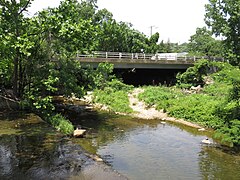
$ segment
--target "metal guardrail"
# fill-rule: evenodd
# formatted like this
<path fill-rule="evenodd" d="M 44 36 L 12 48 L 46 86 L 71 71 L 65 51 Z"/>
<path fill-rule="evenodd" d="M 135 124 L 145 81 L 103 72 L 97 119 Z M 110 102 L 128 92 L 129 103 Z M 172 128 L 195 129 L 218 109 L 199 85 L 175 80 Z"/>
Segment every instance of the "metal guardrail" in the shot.
<path fill-rule="evenodd" d="M 87 59 L 91 58 L 92 59 L 96 58 L 107 59 L 120 59 L 145 60 L 152 60 L 154 61 L 163 60 L 188 61 L 196 61 L 202 59 L 206 59 L 214 61 L 224 61 L 224 58 L 220 57 L 212 57 L 204 56 L 200 57 L 196 56 L 188 56 L 180 54 L 179 56 L 176 52 L 176 55 L 173 55 L 173 53 L 166 53 L 160 54 L 162 53 L 154 54 L 137 53 L 133 53 L 115 52 L 104 52 L 96 51 L 91 54 L 87 54 L 87 55 L 77 53 L 77 58 L 80 59 Z"/>

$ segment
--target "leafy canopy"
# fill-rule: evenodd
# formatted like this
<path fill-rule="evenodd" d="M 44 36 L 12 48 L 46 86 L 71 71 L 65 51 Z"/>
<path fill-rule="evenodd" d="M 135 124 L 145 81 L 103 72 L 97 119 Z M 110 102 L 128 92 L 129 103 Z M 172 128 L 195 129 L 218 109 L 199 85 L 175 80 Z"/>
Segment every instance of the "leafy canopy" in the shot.
<path fill-rule="evenodd" d="M 217 36 L 223 37 L 226 40 L 224 40 L 226 51 L 225 53 L 228 58 L 229 56 L 230 62 L 234 65 L 240 65 L 240 20 L 239 22 L 240 16 L 240 2 L 239 0 L 235 1 L 231 0 L 209 0 L 209 4 L 206 5 L 206 10 L 205 21 L 208 26 L 211 27 L 213 33 Z"/>

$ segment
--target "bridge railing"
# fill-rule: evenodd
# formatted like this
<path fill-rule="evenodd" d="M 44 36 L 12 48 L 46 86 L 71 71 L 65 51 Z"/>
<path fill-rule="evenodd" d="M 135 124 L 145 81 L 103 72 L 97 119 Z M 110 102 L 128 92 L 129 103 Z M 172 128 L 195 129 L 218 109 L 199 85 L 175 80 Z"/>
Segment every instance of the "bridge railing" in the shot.
<path fill-rule="evenodd" d="M 78 52 L 77 57 L 80 58 L 101 58 L 118 59 L 150 59 L 155 55 L 153 54 L 137 53 L 131 53 L 115 52 L 102 52 L 96 51 L 98 52 L 94 52 L 91 54 L 86 55 L 80 54 Z"/>
<path fill-rule="evenodd" d="M 163 54 L 159 53 L 155 54 L 137 53 L 133 53 L 115 52 L 106 52 L 96 51 L 86 55 L 77 53 L 77 57 L 78 59 L 83 58 L 91 58 L 112 59 L 123 59 L 144 60 L 156 60 L 154 61 L 161 60 L 170 60 L 189 61 L 196 61 L 202 59 L 206 59 L 214 61 L 224 61 L 224 58 L 220 57 L 217 57 L 201 56 L 202 57 L 196 56 L 179 55 L 176 53 L 165 53 Z"/>

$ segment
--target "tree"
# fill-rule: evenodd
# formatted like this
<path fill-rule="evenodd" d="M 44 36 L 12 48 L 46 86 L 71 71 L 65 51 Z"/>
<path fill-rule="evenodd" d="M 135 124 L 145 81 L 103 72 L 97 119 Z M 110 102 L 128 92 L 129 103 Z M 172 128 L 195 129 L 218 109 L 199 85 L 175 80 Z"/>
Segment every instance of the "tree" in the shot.
<path fill-rule="evenodd" d="M 212 31 L 216 36 L 220 36 L 224 38 L 225 48 L 227 49 L 226 54 L 226 55 L 229 59 L 230 63 L 234 65 L 240 65 L 240 19 L 240 2 L 239 0 L 235 1 L 229 0 L 209 0 L 209 4 L 206 5 L 206 10 L 205 21 L 208 26 L 212 28 Z"/>
<path fill-rule="evenodd" d="M 154 34 L 149 38 L 148 43 L 148 47 L 149 45 L 148 50 L 147 52 L 150 53 L 157 53 L 157 52 L 159 48 L 158 44 L 157 44 L 159 39 L 159 35 L 160 36 L 158 32 Z"/>
<path fill-rule="evenodd" d="M 217 40 L 212 37 L 211 31 L 207 30 L 206 26 L 202 28 L 198 28 L 196 29 L 196 33 L 190 37 L 190 41 L 188 45 L 189 53 L 196 55 L 203 56 L 221 56 L 222 52 L 222 46 L 221 41 Z"/>
<path fill-rule="evenodd" d="M 82 52 L 80 53 L 92 51 L 96 45 L 96 32 L 99 26 L 94 26 L 92 22 L 93 15 L 85 14 L 86 11 L 85 8 L 87 9 L 91 8 L 85 4 L 88 2 L 83 1 L 84 5 L 80 4 L 77 0 L 67 0 L 66 1 L 62 1 L 59 7 L 46 10 L 39 13 L 39 20 L 44 33 L 47 40 L 47 42 L 52 49 L 55 54 L 62 54 L 66 53 L 76 55 L 77 51 Z"/>
<path fill-rule="evenodd" d="M 113 19 L 113 14 L 106 9 L 104 8 L 105 9 L 98 10 L 94 16 L 93 20 L 94 20 L 95 23 L 101 26 L 103 23 L 104 22 L 106 22 Z"/>
<path fill-rule="evenodd" d="M 11 59 L 14 65 L 13 78 L 13 88 L 14 94 L 17 98 L 21 96 L 22 82 L 23 77 L 22 74 L 23 69 L 22 64 L 23 62 L 21 56 L 25 56 L 25 58 L 28 54 L 24 49 L 23 47 L 26 43 L 23 45 L 23 41 L 27 42 L 26 37 L 26 24 L 27 18 L 24 17 L 24 13 L 30 5 L 32 0 L 20 0 L 18 1 L 14 0 L 10 1 L 6 0 L 1 0 L 0 3 L 1 13 L 0 17 L 1 21 L 1 27 L 3 32 L 4 32 L 1 38 L 2 38 L 3 42 L 7 42 L 6 46 L 4 47 L 9 51 L 4 52 L 6 53 L 5 56 L 6 56 L 10 59 Z"/>

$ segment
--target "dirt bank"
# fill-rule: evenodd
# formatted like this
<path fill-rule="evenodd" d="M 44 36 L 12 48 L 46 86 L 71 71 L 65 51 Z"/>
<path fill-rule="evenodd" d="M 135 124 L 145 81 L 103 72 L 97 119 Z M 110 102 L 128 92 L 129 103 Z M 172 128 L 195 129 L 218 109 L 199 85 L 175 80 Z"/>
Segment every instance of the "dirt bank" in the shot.
<path fill-rule="evenodd" d="M 144 102 L 141 101 L 137 98 L 139 94 L 144 92 L 144 90 L 140 88 L 136 88 L 128 95 L 130 103 L 130 106 L 133 110 L 134 111 L 133 116 L 138 118 L 147 119 L 158 119 L 175 122 L 187 125 L 188 126 L 201 129 L 202 127 L 196 124 L 189 122 L 186 121 L 182 119 L 177 119 L 173 117 L 169 117 L 167 113 L 164 113 L 161 109 L 161 111 L 156 110 L 154 107 L 148 108 L 147 107 Z"/>

